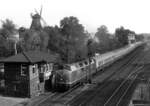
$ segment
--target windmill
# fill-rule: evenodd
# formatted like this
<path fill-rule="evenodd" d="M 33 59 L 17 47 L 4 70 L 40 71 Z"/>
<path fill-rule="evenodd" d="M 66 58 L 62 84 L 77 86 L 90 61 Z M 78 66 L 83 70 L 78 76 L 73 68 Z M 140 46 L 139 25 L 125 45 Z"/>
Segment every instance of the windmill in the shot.
<path fill-rule="evenodd" d="M 46 31 L 42 28 L 42 23 L 44 27 L 47 26 L 46 21 L 43 19 L 42 14 L 42 9 L 43 9 L 41 5 L 41 8 L 39 12 L 35 9 L 35 13 L 33 14 L 31 13 L 32 22 L 30 27 L 29 32 L 30 37 L 29 38 L 29 42 L 31 43 L 30 46 L 31 44 L 31 49 L 35 49 L 38 48 L 36 49 L 46 48 L 45 44 L 46 46 L 48 43 L 47 44 L 49 37 Z"/>
<path fill-rule="evenodd" d="M 43 7 L 42 5 L 39 13 L 35 8 L 36 15 L 37 14 L 39 14 L 40 18 L 43 23 L 43 26 L 47 26 L 47 24 L 43 17 L 42 18 L 42 13 Z"/>
<path fill-rule="evenodd" d="M 35 14 L 34 15 L 31 13 L 32 22 L 30 28 L 31 29 L 38 30 L 42 29 L 41 20 L 43 24 L 43 26 L 47 26 L 47 24 L 43 17 L 42 16 L 42 9 L 43 9 L 42 5 L 39 13 L 35 8 Z"/>

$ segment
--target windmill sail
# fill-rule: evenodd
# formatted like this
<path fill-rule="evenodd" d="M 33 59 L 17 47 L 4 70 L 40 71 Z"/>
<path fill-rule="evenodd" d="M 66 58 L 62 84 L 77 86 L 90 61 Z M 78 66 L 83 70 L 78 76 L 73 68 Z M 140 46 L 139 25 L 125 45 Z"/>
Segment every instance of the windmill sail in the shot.
<path fill-rule="evenodd" d="M 42 7 L 41 5 L 40 16 L 42 16 L 43 5 Z"/>

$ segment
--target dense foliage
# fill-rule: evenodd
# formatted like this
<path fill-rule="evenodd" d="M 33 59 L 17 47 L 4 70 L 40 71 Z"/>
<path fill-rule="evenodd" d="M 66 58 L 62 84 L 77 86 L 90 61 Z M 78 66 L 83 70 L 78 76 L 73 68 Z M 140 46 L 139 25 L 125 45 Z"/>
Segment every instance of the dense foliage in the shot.
<path fill-rule="evenodd" d="M 4 20 L 6 21 L 2 21 L 2 27 L 0 29 L 0 43 L 1 41 L 0 50 L 0 57 L 5 57 L 13 55 L 15 53 L 14 50 L 15 48 L 14 47 L 15 41 L 16 43 L 15 39 L 13 39 L 16 34 L 17 34 L 17 30 L 16 25 L 13 23 L 14 22 L 8 19 Z"/>
<path fill-rule="evenodd" d="M 44 28 L 45 30 L 49 35 L 49 40 L 48 47 L 49 49 L 58 53 L 61 55 L 63 61 L 67 63 L 71 63 L 75 61 L 81 60 L 85 58 L 86 58 L 87 54 L 86 50 L 87 52 L 86 42 L 88 38 L 85 33 L 84 28 L 80 23 L 79 25 L 79 21 L 76 17 L 70 16 L 72 17 L 66 17 L 60 21 L 60 27 L 57 26 L 53 27 L 48 27 Z"/>
<path fill-rule="evenodd" d="M 84 28 L 80 23 L 79 25 L 79 21 L 76 17 L 70 16 L 72 17 L 66 17 L 62 20 L 61 20 L 60 24 L 60 28 L 62 35 L 63 36 L 65 40 L 65 44 L 66 48 L 64 57 L 67 57 L 67 60 L 65 60 L 69 63 L 74 61 L 79 60 L 86 57 L 86 40 L 87 36 L 85 34 Z"/>
<path fill-rule="evenodd" d="M 117 39 L 113 34 L 109 33 L 107 27 L 104 25 L 100 26 L 97 30 L 97 31 L 95 35 L 95 39 L 98 39 L 96 40 L 98 41 L 93 43 L 93 47 L 95 47 L 94 51 L 100 53 L 102 53 L 113 50 L 114 49 L 119 48 L 119 44 L 118 46 L 119 43 Z"/>
<path fill-rule="evenodd" d="M 97 31 L 92 37 L 89 32 L 85 31 L 84 27 L 83 25 L 79 23 L 79 21 L 76 17 L 70 16 L 71 17 L 66 17 L 61 20 L 60 22 L 60 26 L 48 26 L 42 27 L 41 26 L 39 30 L 35 29 L 36 26 L 28 28 L 21 27 L 17 30 L 15 25 L 12 21 L 7 19 L 4 21 L 2 21 L 2 26 L 0 29 L 0 43 L 1 41 L 0 50 L 0 57 L 6 57 L 12 55 L 14 55 L 14 46 L 16 43 L 17 47 L 17 52 L 21 52 L 25 51 L 34 50 L 46 51 L 51 53 L 55 53 L 59 54 L 63 62 L 68 63 L 72 63 L 86 58 L 95 54 L 96 53 L 102 53 L 113 50 L 119 48 L 128 44 L 128 34 L 132 34 L 136 35 L 136 39 L 138 40 L 142 40 L 143 39 L 143 35 L 137 35 L 132 31 L 123 27 L 117 28 L 114 35 L 110 33 L 105 25 L 103 25 L 98 28 L 97 27 Z M 10 39 L 17 33 L 19 33 L 19 40 Z M 40 22 L 39 25 L 40 26 Z"/>

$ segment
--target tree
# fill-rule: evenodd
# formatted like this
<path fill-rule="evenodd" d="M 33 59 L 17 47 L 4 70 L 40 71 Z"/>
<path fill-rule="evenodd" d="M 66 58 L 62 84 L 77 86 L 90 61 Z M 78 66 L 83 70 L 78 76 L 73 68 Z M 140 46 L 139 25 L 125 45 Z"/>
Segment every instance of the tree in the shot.
<path fill-rule="evenodd" d="M 38 30 L 26 29 L 26 30 L 22 32 L 21 31 L 19 35 L 21 40 L 20 44 L 23 51 L 36 50 L 43 51 L 47 51 L 48 42 L 49 38 L 48 34 L 44 29 Z"/>
<path fill-rule="evenodd" d="M 100 53 L 108 51 L 109 49 L 110 35 L 106 26 L 104 25 L 100 26 L 97 30 L 97 31 L 95 35 L 96 39 L 97 37 L 99 41 L 99 45 L 98 43 L 99 47 L 97 48 L 99 53 L 100 52 L 102 52 Z"/>
<path fill-rule="evenodd" d="M 4 21 L 2 21 L 1 35 L 2 35 L 6 38 L 10 37 L 16 34 L 17 32 L 16 26 L 13 22 L 12 20 L 7 19 Z"/>
<path fill-rule="evenodd" d="M 50 40 L 49 38 L 48 45 L 48 49 L 54 52 L 58 53 L 62 56 L 63 56 L 65 52 L 64 53 L 65 49 L 64 51 L 65 44 L 64 46 L 65 42 L 65 40 L 62 35 L 59 27 L 57 26 L 53 27 L 49 26 L 45 27 L 44 30 L 48 33 Z"/>
<path fill-rule="evenodd" d="M 72 17 L 66 17 L 62 20 L 60 22 L 60 28 L 62 35 L 65 40 L 65 53 L 63 54 L 67 55 L 63 57 L 65 57 L 65 61 L 68 63 L 75 61 L 81 60 L 82 59 L 86 57 L 87 50 L 86 43 L 86 39 L 87 37 L 85 33 L 84 26 L 83 28 L 82 24 L 79 24 L 79 20 L 75 17 L 71 16 Z"/>
<path fill-rule="evenodd" d="M 0 43 L 1 41 L 0 48 L 0 57 L 7 57 L 9 54 L 8 42 L 7 41 L 1 34 L 0 36 Z"/>
<path fill-rule="evenodd" d="M 15 46 L 16 48 L 16 43 L 18 39 L 17 38 L 16 36 L 17 32 L 16 25 L 14 24 L 12 20 L 7 19 L 4 21 L 2 21 L 2 28 L 0 30 L 0 34 L 1 38 L 0 38 L 3 42 L 1 45 L 1 49 L 2 47 L 4 51 L 3 51 L 5 55 L 3 56 L 8 56 L 13 54 L 16 50 Z"/>
<path fill-rule="evenodd" d="M 109 49 L 110 51 L 116 49 L 120 48 L 120 45 L 118 44 L 120 44 L 116 37 L 112 34 L 113 35 L 109 35 L 111 36 L 109 42 Z"/>
<path fill-rule="evenodd" d="M 108 30 L 106 26 L 104 25 L 100 26 L 97 30 L 97 34 L 98 33 L 102 36 L 106 36 L 104 35 L 108 34 Z"/>

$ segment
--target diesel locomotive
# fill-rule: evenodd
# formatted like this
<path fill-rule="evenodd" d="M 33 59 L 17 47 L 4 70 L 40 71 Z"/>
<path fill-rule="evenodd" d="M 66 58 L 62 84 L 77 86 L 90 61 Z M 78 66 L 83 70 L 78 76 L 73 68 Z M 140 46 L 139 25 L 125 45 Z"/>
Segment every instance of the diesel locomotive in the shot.
<path fill-rule="evenodd" d="M 72 64 L 65 64 L 59 69 L 54 72 L 51 77 L 51 83 L 53 88 L 58 89 L 63 89 L 67 90 L 78 83 L 80 83 L 86 80 L 88 80 L 90 79 L 90 75 L 92 75 L 99 71 L 101 71 L 103 68 L 108 66 L 119 59 L 126 55 L 142 44 L 142 42 L 137 42 L 132 44 L 131 44 L 119 49 L 109 52 L 102 54 L 94 54 L 96 55 L 90 58 L 91 59 L 86 59 L 82 61 L 77 62 Z"/>

